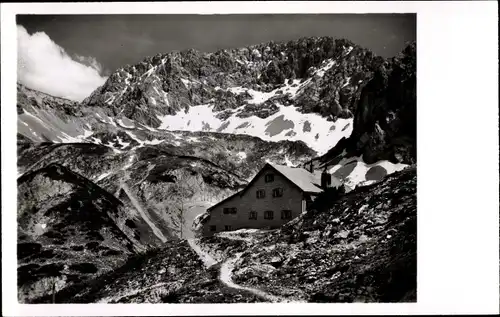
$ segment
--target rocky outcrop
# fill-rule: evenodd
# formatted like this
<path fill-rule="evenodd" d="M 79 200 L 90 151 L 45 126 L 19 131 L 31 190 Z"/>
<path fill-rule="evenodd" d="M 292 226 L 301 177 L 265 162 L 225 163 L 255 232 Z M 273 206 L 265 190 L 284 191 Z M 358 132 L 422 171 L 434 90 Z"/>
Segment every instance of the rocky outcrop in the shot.
<path fill-rule="evenodd" d="M 60 117 L 68 116 L 79 117 L 81 114 L 78 103 L 64 98 L 55 97 L 26 87 L 18 82 L 17 87 L 17 111 L 18 115 L 24 113 L 24 108 L 31 106 L 40 109 L 57 111 Z"/>
<path fill-rule="evenodd" d="M 341 159 L 361 155 L 365 163 L 370 164 L 382 160 L 386 160 L 396 163 L 412 164 L 416 163 L 416 43 L 411 43 L 397 56 L 384 62 L 376 68 L 371 78 L 361 90 L 355 101 L 357 105 L 355 110 L 353 131 L 349 138 L 340 140 L 338 144 L 327 153 L 316 160 L 322 166 L 332 166 L 338 163 Z"/>
<path fill-rule="evenodd" d="M 109 116 L 122 112 L 125 116 L 142 123 L 155 127 L 160 124 L 155 114 L 172 114 L 198 104 L 214 103 L 218 109 L 233 109 L 243 105 L 249 95 L 229 93 L 223 90 L 230 87 L 241 87 L 268 92 L 288 81 L 309 79 L 310 83 L 296 103 L 304 113 L 313 112 L 329 116 L 351 117 L 353 112 L 353 96 L 366 77 L 383 59 L 345 39 L 334 39 L 330 37 L 310 37 L 287 42 L 270 42 L 243 48 L 220 50 L 214 53 L 203 53 L 192 49 L 180 52 L 176 51 L 147 58 L 135 65 L 129 65 L 118 70 L 110 76 L 106 83 L 83 101 L 84 105 L 106 108 Z"/>

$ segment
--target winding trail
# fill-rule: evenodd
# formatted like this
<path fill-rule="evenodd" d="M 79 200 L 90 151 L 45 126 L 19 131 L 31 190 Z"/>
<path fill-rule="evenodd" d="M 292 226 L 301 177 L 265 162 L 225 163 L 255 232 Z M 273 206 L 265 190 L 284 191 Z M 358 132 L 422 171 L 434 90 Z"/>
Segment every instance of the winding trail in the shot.
<path fill-rule="evenodd" d="M 187 239 L 187 241 L 191 248 L 195 251 L 202 261 L 207 269 L 218 262 L 209 254 L 201 249 L 201 248 L 195 239 Z"/>
<path fill-rule="evenodd" d="M 156 236 L 164 243 L 168 240 L 167 239 L 149 217 L 130 190 L 128 186 L 125 182 L 121 182 L 121 188 L 123 189 L 130 199 L 133 205 L 141 215 L 141 216 L 146 222 Z"/>
<path fill-rule="evenodd" d="M 234 264 L 239 260 L 243 253 L 241 252 L 236 254 L 232 257 L 223 262 L 220 268 L 219 278 L 222 283 L 231 288 L 242 290 L 249 292 L 255 295 L 271 302 L 291 302 L 294 301 L 283 297 L 276 296 L 265 292 L 261 290 L 254 288 L 242 286 L 237 284 L 232 281 L 232 277 L 234 268 Z M 211 255 L 204 251 L 202 249 L 199 245 L 195 239 L 188 239 L 188 242 L 192 249 L 196 252 L 203 262 L 207 268 L 208 268 L 217 263 L 217 262 Z M 224 239 L 225 238 L 236 240 L 240 240 L 248 242 L 248 239 L 242 237 L 234 236 L 229 237 L 224 235 Z"/>
<path fill-rule="evenodd" d="M 234 264 L 238 261 L 242 254 L 243 253 L 237 253 L 237 254 L 223 263 L 220 270 L 220 279 L 223 283 L 229 287 L 242 290 L 247 291 L 255 295 L 265 299 L 271 302 L 277 303 L 280 302 L 291 302 L 293 301 L 286 298 L 273 295 L 260 290 L 255 288 L 248 287 L 242 286 L 237 284 L 232 281 L 232 273 L 234 268 Z"/>

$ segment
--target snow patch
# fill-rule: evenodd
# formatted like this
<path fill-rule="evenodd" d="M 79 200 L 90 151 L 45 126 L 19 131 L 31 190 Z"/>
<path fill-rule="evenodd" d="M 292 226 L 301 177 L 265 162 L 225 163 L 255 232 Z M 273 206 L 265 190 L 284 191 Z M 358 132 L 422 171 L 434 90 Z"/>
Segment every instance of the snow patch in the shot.
<path fill-rule="evenodd" d="M 156 94 L 160 95 L 160 94 L 156 87 L 154 86 L 153 85 L 153 89 L 156 93 Z"/>
<path fill-rule="evenodd" d="M 240 161 L 245 159 L 247 158 L 247 154 L 244 152 L 238 152 L 237 155 Z"/>
<path fill-rule="evenodd" d="M 257 49 L 253 49 L 252 52 L 252 54 L 258 58 L 261 58 L 261 54 Z"/>
<path fill-rule="evenodd" d="M 200 131 L 207 130 L 207 126 L 210 126 L 209 130 L 213 131 L 221 125 L 222 121 L 216 118 L 213 109 L 214 105 L 204 104 L 202 105 L 194 106 L 189 108 L 187 113 L 181 111 L 173 115 L 157 116 L 162 122 L 159 129 L 188 131 Z M 189 125 L 186 123 L 190 122 Z"/>
<path fill-rule="evenodd" d="M 347 77 L 346 80 L 347 81 L 343 84 L 341 88 L 342 88 L 348 85 L 350 82 L 351 77 Z"/>
<path fill-rule="evenodd" d="M 131 155 L 128 160 L 126 165 L 123 166 L 122 170 L 126 170 L 133 165 L 133 160 L 134 162 L 135 155 Z"/>
<path fill-rule="evenodd" d="M 362 206 L 361 206 L 359 210 L 358 209 L 358 214 L 362 213 L 367 207 L 368 207 L 370 206 L 366 204 Z"/>
<path fill-rule="evenodd" d="M 183 78 L 181 78 L 181 80 L 184 85 L 187 89 L 190 89 L 190 85 L 193 83 L 191 81 Z"/>
<path fill-rule="evenodd" d="M 291 162 L 288 157 L 288 155 L 286 155 L 285 158 L 285 164 L 290 167 L 296 167 L 296 165 Z"/>
<path fill-rule="evenodd" d="M 151 140 L 147 140 L 143 141 L 145 143 L 143 144 L 150 145 L 155 145 L 159 144 L 163 142 L 163 140 L 155 139 Z"/>
<path fill-rule="evenodd" d="M 314 75 L 318 75 L 319 77 L 323 77 L 326 72 L 333 67 L 336 63 L 337 62 L 332 59 L 329 59 L 327 60 L 322 63 L 326 64 L 314 72 Z"/>
<path fill-rule="evenodd" d="M 102 180 L 102 179 L 106 178 L 112 174 L 111 172 L 108 172 L 104 173 L 97 177 L 95 181 L 97 182 Z"/>
<path fill-rule="evenodd" d="M 80 139 L 73 137 L 64 132 L 61 131 L 61 135 L 63 136 L 58 136 L 58 137 L 62 142 L 63 143 L 76 143 L 80 142 Z"/>
<path fill-rule="evenodd" d="M 143 74 L 143 76 L 149 77 L 156 69 L 156 66 L 153 67 L 148 70 L 148 71 Z"/>
<path fill-rule="evenodd" d="M 345 166 L 350 163 L 356 162 L 356 165 L 352 171 L 345 178 L 344 182 L 348 187 L 354 188 L 357 186 L 364 186 L 375 183 L 375 180 L 366 180 L 366 174 L 369 169 L 373 167 L 379 166 L 383 168 L 387 171 L 387 175 L 391 174 L 398 171 L 403 170 L 410 165 L 399 163 L 395 164 L 390 162 L 386 160 L 382 160 L 371 164 L 367 164 L 363 161 L 362 157 L 351 157 L 342 159 L 338 164 L 329 169 L 329 173 L 333 174 L 341 168 Z"/>
<path fill-rule="evenodd" d="M 122 127 L 127 128 L 135 128 L 135 125 L 128 125 L 124 123 L 121 119 L 117 119 L 117 123 Z"/>
<path fill-rule="evenodd" d="M 156 132 L 159 131 L 154 128 L 150 127 L 146 125 L 143 125 L 143 127 L 152 132 Z"/>

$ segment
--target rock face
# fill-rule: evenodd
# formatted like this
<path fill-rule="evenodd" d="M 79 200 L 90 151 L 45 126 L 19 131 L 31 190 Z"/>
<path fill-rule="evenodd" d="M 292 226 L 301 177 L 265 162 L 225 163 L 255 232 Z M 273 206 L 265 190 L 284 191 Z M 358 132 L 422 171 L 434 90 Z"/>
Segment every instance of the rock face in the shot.
<path fill-rule="evenodd" d="M 347 138 L 342 140 L 326 154 L 318 159 L 322 166 L 333 166 L 343 158 L 358 156 L 362 156 L 364 163 L 371 164 L 384 159 L 394 163 L 416 164 L 416 44 L 412 43 L 406 47 L 401 54 L 385 62 L 374 71 L 373 76 L 362 89 L 359 95 L 353 123 L 353 133 Z"/>
<path fill-rule="evenodd" d="M 240 87 L 268 92 L 289 82 L 290 84 L 295 80 L 311 79 L 310 84 L 303 88 L 308 91 L 298 100 L 302 112 L 319 112 L 321 108 L 333 108 L 324 111 L 326 115 L 350 117 L 352 110 L 351 97 L 358 86 L 365 78 L 366 73 L 383 62 L 383 58 L 374 56 L 370 51 L 359 47 L 347 40 L 335 40 L 330 37 L 311 37 L 288 42 L 271 42 L 239 49 L 221 50 L 214 53 L 204 53 L 194 50 L 161 54 L 147 58 L 138 64 L 124 67 L 111 75 L 107 82 L 82 103 L 86 105 L 104 107 L 115 114 L 123 110 L 125 116 L 142 123 L 157 127 L 161 122 L 154 118 L 156 113 L 166 114 L 176 112 L 198 104 L 205 104 L 213 101 L 219 109 L 236 109 L 251 95 L 243 93 L 235 93 L 227 88 Z M 277 99 L 288 100 L 286 93 L 276 94 Z"/>

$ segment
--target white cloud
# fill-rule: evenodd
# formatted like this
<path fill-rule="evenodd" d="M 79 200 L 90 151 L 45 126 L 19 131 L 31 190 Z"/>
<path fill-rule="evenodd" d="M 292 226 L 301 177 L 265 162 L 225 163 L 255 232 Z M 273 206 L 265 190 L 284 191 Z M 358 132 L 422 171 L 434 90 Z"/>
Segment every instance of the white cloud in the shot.
<path fill-rule="evenodd" d="M 43 32 L 38 32 L 30 35 L 23 26 L 18 26 L 18 81 L 30 88 L 44 92 L 51 95 L 78 101 L 82 100 L 91 94 L 93 90 L 102 85 L 106 81 L 107 77 L 101 76 L 102 67 L 95 58 L 91 57 L 76 56 L 77 60 L 73 59 L 66 53 L 64 49 L 51 40 L 47 34 Z"/>
<path fill-rule="evenodd" d="M 87 56 L 83 56 L 76 54 L 75 53 L 75 58 L 81 63 L 87 66 L 89 66 L 93 68 L 100 74 L 102 74 L 103 69 L 101 64 L 97 61 L 95 57 Z"/>

